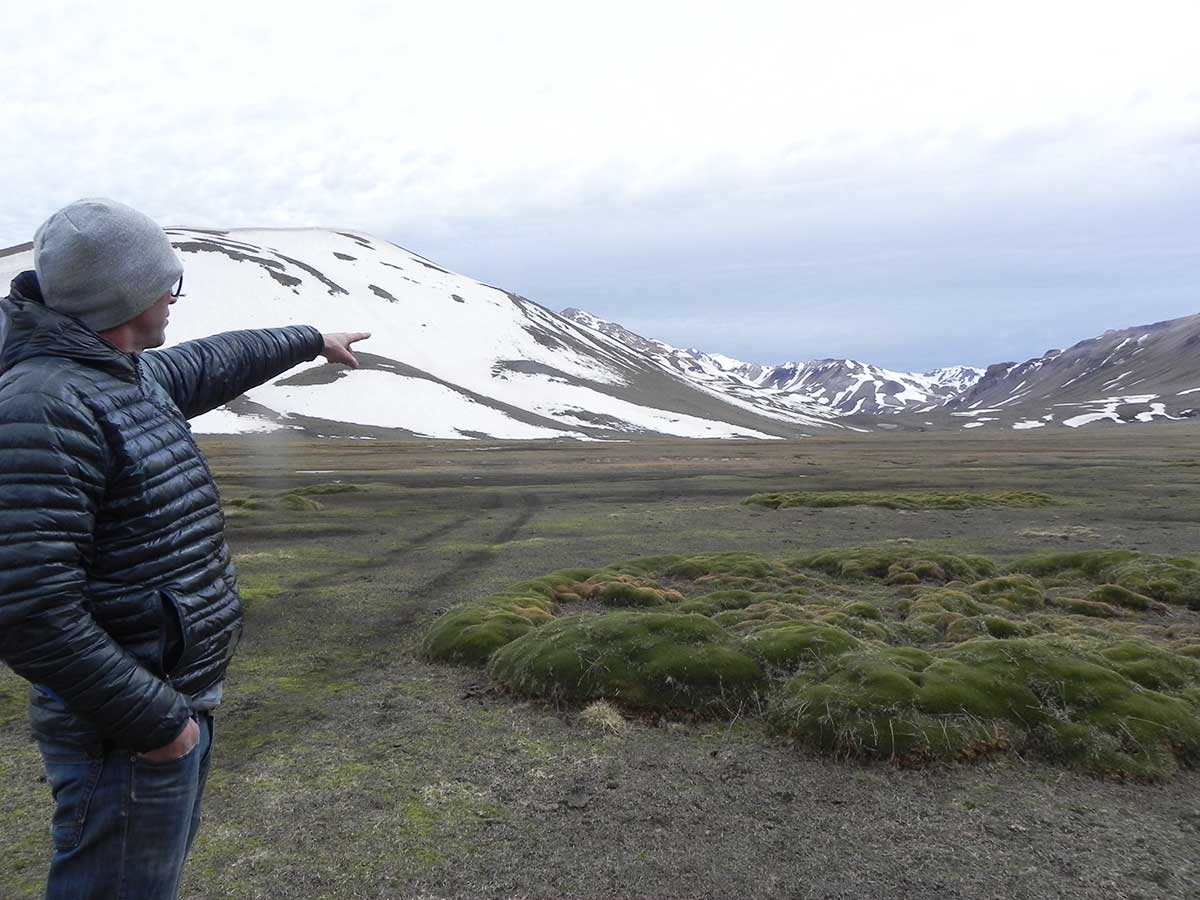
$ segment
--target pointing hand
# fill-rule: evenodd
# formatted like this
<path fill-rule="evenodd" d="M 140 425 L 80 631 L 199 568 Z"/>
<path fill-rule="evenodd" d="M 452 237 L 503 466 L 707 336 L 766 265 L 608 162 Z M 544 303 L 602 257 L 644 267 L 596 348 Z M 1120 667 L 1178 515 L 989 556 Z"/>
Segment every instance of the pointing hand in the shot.
<path fill-rule="evenodd" d="M 343 364 L 355 369 L 360 364 L 349 348 L 352 344 L 370 337 L 370 333 L 360 332 L 358 333 L 335 333 L 323 335 L 324 345 L 321 355 L 325 357 L 329 363 Z"/>

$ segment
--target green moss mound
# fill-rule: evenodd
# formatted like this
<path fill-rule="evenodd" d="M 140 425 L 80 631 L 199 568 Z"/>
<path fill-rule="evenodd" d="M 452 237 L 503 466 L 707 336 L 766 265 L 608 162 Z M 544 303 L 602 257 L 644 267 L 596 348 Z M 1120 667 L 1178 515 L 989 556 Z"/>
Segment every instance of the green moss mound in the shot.
<path fill-rule="evenodd" d="M 1139 611 L 1150 609 L 1153 601 L 1149 598 L 1119 585 L 1111 584 L 1104 584 L 1090 591 L 1084 599 L 1090 601 Z"/>
<path fill-rule="evenodd" d="M 495 651 L 531 630 L 547 623 L 559 612 L 561 603 L 582 600 L 572 589 L 595 573 L 589 569 L 561 570 L 539 578 L 520 583 L 478 605 L 456 607 L 437 619 L 425 634 L 421 647 L 421 656 L 432 661 L 484 666 Z"/>
<path fill-rule="evenodd" d="M 289 493 L 304 496 L 316 496 L 366 491 L 365 487 L 357 484 L 338 482 L 322 483 L 295 489 Z"/>
<path fill-rule="evenodd" d="M 710 575 L 725 575 L 757 579 L 775 576 L 786 576 L 789 572 L 782 564 L 767 559 L 757 554 L 747 553 L 723 553 L 689 557 L 676 562 L 665 569 L 666 576 L 695 580 Z"/>
<path fill-rule="evenodd" d="M 1065 573 L 1076 573 L 1096 581 L 1102 581 L 1105 573 L 1118 564 L 1137 559 L 1139 555 L 1136 551 L 1116 550 L 1086 550 L 1082 551 L 1052 552 L 1035 554 L 1018 559 L 1009 567 L 1014 572 L 1025 573 L 1038 577 L 1043 577 Z"/>
<path fill-rule="evenodd" d="M 1185 605 L 1192 609 L 1200 609 L 1200 566 L 1192 559 L 1166 559 L 1158 557 L 1147 557 L 1117 565 L 1111 573 L 1111 580 L 1116 584 L 1129 590 L 1169 604 Z"/>
<path fill-rule="evenodd" d="M 799 491 L 754 494 L 742 502 L 749 505 L 759 505 L 774 509 L 801 507 L 826 508 L 869 506 L 900 510 L 963 510 L 975 508 L 1036 508 L 1062 504 L 1060 500 L 1048 494 L 1030 491 L 975 493 L 896 493 L 844 491 L 833 492 Z"/>
<path fill-rule="evenodd" d="M 280 505 L 285 509 L 300 512 L 309 512 L 318 511 L 324 508 L 323 504 L 308 497 L 293 492 L 284 495 L 280 500 Z"/>
<path fill-rule="evenodd" d="M 806 611 L 798 605 L 773 599 L 766 599 L 760 602 L 736 609 L 726 610 L 711 616 L 716 623 L 736 634 L 745 634 L 765 625 L 811 620 L 811 613 Z"/>
<path fill-rule="evenodd" d="M 901 608 L 910 619 L 918 618 L 923 615 L 941 615 L 948 612 L 968 616 L 981 615 L 985 610 L 984 606 L 967 592 L 956 588 L 944 587 L 933 589 L 927 589 L 916 595 L 915 599 Z"/>
<path fill-rule="evenodd" d="M 831 550 L 794 560 L 796 565 L 817 570 L 839 578 L 895 578 L 900 572 L 909 571 L 915 578 L 915 583 L 927 578 L 937 580 L 955 579 L 973 582 L 997 574 L 995 563 L 981 556 L 943 552 L 925 549 L 921 550 L 905 545 L 890 547 L 860 547 Z"/>
<path fill-rule="evenodd" d="M 1031 624 L 1016 621 L 1000 616 L 981 615 L 970 617 L 963 616 L 948 623 L 944 630 L 944 641 L 952 643 L 960 643 L 964 641 L 982 637 L 987 637 L 999 639 L 1030 636 L 1037 633 L 1038 629 Z"/>
<path fill-rule="evenodd" d="M 549 622 L 559 608 L 557 603 L 539 594 L 518 592 L 497 596 L 484 605 L 460 607 L 449 612 L 437 620 L 427 633 L 422 644 L 422 655 L 429 660 L 483 666 L 496 650 L 528 632 Z"/>
<path fill-rule="evenodd" d="M 680 603 L 677 611 L 711 616 L 727 610 L 740 610 L 761 603 L 776 600 L 777 594 L 738 589 L 711 592 Z M 796 597 L 797 602 L 802 598 Z"/>
<path fill-rule="evenodd" d="M 771 669 L 786 672 L 792 672 L 806 665 L 812 665 L 862 647 L 862 641 L 840 628 L 826 624 L 810 622 L 773 623 L 757 629 L 747 636 L 744 645 L 749 653 Z"/>
<path fill-rule="evenodd" d="M 1195 659 L 1181 653 L 1172 652 L 1145 640 L 1127 640 L 1102 649 L 1100 653 L 1111 667 L 1127 678 L 1150 690 L 1174 693 L 1200 687 L 1200 659 Z"/>
<path fill-rule="evenodd" d="M 1056 608 L 1062 611 L 1073 615 L 1104 619 L 1120 618 L 1122 614 L 1119 609 L 1106 603 L 1085 599 L 1064 597 L 1055 599 L 1053 603 Z"/>
<path fill-rule="evenodd" d="M 976 597 L 1016 612 L 1038 610 L 1044 608 L 1046 600 L 1045 588 L 1035 579 L 1027 575 L 1019 574 L 998 577 L 977 582 L 970 587 L 971 593 Z"/>
<path fill-rule="evenodd" d="M 882 620 L 882 613 L 878 607 L 866 601 L 859 600 L 846 603 L 842 606 L 840 611 L 849 616 L 853 616 L 864 619 L 875 620 Z"/>
<path fill-rule="evenodd" d="M 658 606 L 664 604 L 663 593 L 653 589 L 624 584 L 617 582 L 611 582 L 606 584 L 599 594 L 600 601 L 606 605 L 615 607 L 630 606 Z"/>
<path fill-rule="evenodd" d="M 661 555 L 659 556 L 642 557 L 606 566 L 605 571 L 617 574 L 626 574 L 640 577 L 653 578 L 663 575 L 670 567 L 686 558 L 678 555 Z"/>
<path fill-rule="evenodd" d="M 487 662 L 495 651 L 527 633 L 536 626 L 533 620 L 510 610 L 494 607 L 469 607 L 453 611 L 439 619 L 426 635 L 422 647 L 423 656 L 431 660 L 480 666 Z"/>
<path fill-rule="evenodd" d="M 595 600 L 607 607 L 648 607 L 659 606 L 682 601 L 683 597 L 679 592 L 661 587 L 652 581 L 630 575 L 604 572 L 595 574 L 584 581 L 573 586 L 573 590 L 569 592 L 576 594 L 583 599 Z"/>
<path fill-rule="evenodd" d="M 789 680 L 772 706 L 769 718 L 776 729 L 794 739 L 843 755 L 927 758 L 972 757 L 1012 746 L 1052 759 L 1074 763 L 1097 773 L 1163 777 L 1200 759 L 1200 724 L 1195 707 L 1183 699 L 1146 689 L 1106 664 L 1103 656 L 1092 656 L 1059 642 L 1036 639 L 971 640 L 950 649 L 925 654 L 891 648 L 842 654 L 822 668 L 803 671 Z"/>
<path fill-rule="evenodd" d="M 1132 593 L 1170 604 L 1185 605 L 1192 609 L 1200 609 L 1200 563 L 1191 559 L 1146 555 L 1124 550 L 1095 550 L 1037 554 L 1015 561 L 1011 570 L 1040 577 L 1059 576 L 1121 587 Z"/>
<path fill-rule="evenodd" d="M 605 700 L 636 709 L 708 715 L 765 715 L 773 730 L 797 742 L 841 756 L 885 757 L 910 762 L 968 760 L 1012 749 L 1104 775 L 1155 779 L 1200 762 L 1200 615 L 1165 605 L 1147 591 L 1178 597 L 1195 570 L 1189 562 L 1113 551 L 1039 555 L 1004 573 L 986 557 L 898 541 L 880 546 L 842 548 L 780 561 L 745 552 L 647 557 L 596 569 L 563 570 L 518 584 L 477 604 L 455 608 L 432 624 L 421 649 L 428 659 L 486 667 L 491 679 L 516 695 L 575 703 Z"/>
<path fill-rule="evenodd" d="M 605 698 L 640 709 L 709 712 L 735 710 L 753 699 L 766 685 L 765 675 L 753 658 L 719 625 L 700 615 L 626 611 L 594 616 L 578 616 L 559 619 L 504 646 L 494 654 L 487 670 L 491 678 L 516 694 L 554 700 L 586 701 Z"/>
<path fill-rule="evenodd" d="M 565 569 L 519 583 L 502 593 L 497 597 L 535 595 L 547 600 L 561 602 L 565 599 L 580 600 L 581 585 L 597 574 L 595 569 Z"/>

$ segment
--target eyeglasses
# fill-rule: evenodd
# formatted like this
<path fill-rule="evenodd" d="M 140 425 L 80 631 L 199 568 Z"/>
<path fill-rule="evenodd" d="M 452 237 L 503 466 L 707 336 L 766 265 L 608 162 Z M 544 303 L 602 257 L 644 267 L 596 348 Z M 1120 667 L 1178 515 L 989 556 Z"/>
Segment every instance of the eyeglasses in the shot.
<path fill-rule="evenodd" d="M 171 292 L 171 297 L 178 298 L 183 296 L 183 275 L 181 275 L 178 281 L 173 288 Z"/>

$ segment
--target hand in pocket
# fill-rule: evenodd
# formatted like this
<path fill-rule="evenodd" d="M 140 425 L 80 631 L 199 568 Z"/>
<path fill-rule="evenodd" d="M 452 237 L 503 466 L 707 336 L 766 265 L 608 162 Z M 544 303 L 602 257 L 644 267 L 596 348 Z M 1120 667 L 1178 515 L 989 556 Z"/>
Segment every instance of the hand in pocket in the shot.
<path fill-rule="evenodd" d="M 180 759 L 195 749 L 200 739 L 200 730 L 196 718 L 189 718 L 184 728 L 172 742 L 160 748 L 140 754 L 141 759 L 154 764 L 164 764 Z"/>

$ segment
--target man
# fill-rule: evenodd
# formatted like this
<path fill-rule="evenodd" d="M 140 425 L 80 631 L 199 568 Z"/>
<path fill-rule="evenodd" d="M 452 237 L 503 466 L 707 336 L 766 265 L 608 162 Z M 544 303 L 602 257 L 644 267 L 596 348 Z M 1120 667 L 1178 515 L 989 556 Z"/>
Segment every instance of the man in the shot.
<path fill-rule="evenodd" d="M 54 796 L 53 852 L 47 898 L 173 898 L 199 819 L 212 745 L 212 712 L 221 699 L 224 674 L 242 630 L 242 615 L 216 485 L 186 422 L 303 361 L 322 355 L 331 362 L 357 366 L 349 347 L 369 334 L 323 334 L 308 326 L 228 333 L 149 353 L 164 343 L 171 305 L 181 297 L 183 269 L 165 233 L 152 219 L 122 204 L 103 199 L 78 201 L 54 214 L 38 229 L 34 242 L 34 271 L 18 275 L 0 309 L 8 329 L 0 355 L 0 659 L 31 683 L 31 721 Z"/>

